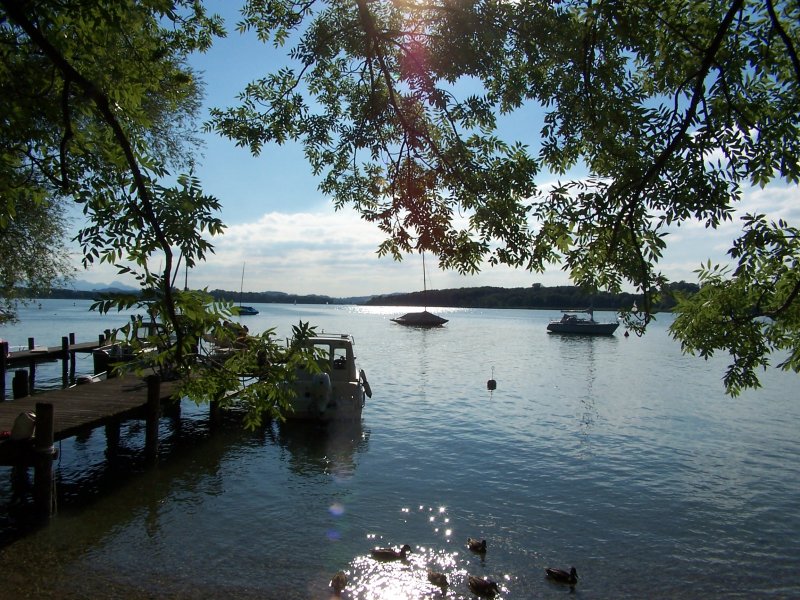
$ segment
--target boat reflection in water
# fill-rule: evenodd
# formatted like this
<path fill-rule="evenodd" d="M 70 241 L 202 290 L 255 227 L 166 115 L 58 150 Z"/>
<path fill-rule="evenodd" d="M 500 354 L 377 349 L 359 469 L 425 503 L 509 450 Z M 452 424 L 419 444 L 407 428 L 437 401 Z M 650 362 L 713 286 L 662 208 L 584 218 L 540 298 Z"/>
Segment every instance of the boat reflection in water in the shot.
<path fill-rule="evenodd" d="M 288 451 L 288 463 L 291 471 L 297 474 L 313 476 L 321 474 L 329 474 L 339 478 L 348 478 L 354 476 L 356 465 L 356 454 L 367 451 L 369 440 L 369 430 L 364 430 L 362 420 L 355 421 L 340 421 L 323 424 L 317 424 L 308 422 L 290 421 L 281 422 L 274 428 L 270 428 L 268 432 L 274 443 Z"/>

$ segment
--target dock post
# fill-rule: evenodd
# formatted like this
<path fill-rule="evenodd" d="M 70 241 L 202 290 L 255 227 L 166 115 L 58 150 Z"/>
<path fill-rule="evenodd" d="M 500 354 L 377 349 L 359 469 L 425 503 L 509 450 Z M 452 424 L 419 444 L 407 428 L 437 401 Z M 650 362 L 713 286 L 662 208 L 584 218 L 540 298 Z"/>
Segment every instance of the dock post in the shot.
<path fill-rule="evenodd" d="M 66 336 L 62 336 L 62 383 L 64 388 L 68 387 L 69 382 L 68 377 L 69 343 L 69 338 Z"/>
<path fill-rule="evenodd" d="M 53 460 L 56 452 L 54 445 L 54 412 L 53 405 L 48 403 L 36 403 L 36 426 L 34 440 L 35 463 L 34 468 L 34 503 L 37 510 L 42 516 L 50 516 L 54 513 L 55 505 L 54 501 Z"/>
<path fill-rule="evenodd" d="M 220 405 L 220 401 L 215 399 L 210 401 L 209 406 L 209 416 L 210 424 L 213 428 L 217 426 L 221 423 L 222 417 L 222 411 Z"/>
<path fill-rule="evenodd" d="M 158 434 L 160 411 L 160 379 L 159 375 L 151 375 L 146 378 L 147 384 L 146 430 L 145 451 L 148 460 L 153 461 L 157 460 L 158 448 Z"/>
<path fill-rule="evenodd" d="M 0 341 L 0 402 L 5 401 L 7 361 L 8 351 L 8 342 L 4 341 Z"/>
<path fill-rule="evenodd" d="M 120 433 L 120 420 L 115 420 L 105 425 L 105 431 L 107 447 L 107 455 L 109 458 L 117 455 L 119 449 Z"/>
<path fill-rule="evenodd" d="M 28 386 L 29 380 L 27 371 L 23 369 L 15 371 L 14 377 L 12 383 L 13 395 L 14 399 L 24 398 L 30 395 Z"/>
<path fill-rule="evenodd" d="M 29 363 L 29 390 L 33 391 L 35 388 L 35 382 L 36 362 L 32 357 Z M 28 349 L 32 351 L 35 347 L 35 341 L 33 337 L 28 337 Z"/>
<path fill-rule="evenodd" d="M 76 366 L 76 351 L 71 348 L 75 345 L 76 341 L 75 333 L 69 333 L 70 357 L 70 372 L 69 377 L 71 382 L 74 382 L 75 378 Z"/>

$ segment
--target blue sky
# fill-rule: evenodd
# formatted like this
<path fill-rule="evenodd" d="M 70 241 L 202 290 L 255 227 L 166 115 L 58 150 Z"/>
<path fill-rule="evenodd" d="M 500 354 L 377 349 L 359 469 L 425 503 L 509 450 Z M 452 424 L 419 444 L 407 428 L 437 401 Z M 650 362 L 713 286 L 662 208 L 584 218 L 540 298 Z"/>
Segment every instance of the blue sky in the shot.
<path fill-rule="evenodd" d="M 422 264 L 419 255 L 411 255 L 399 263 L 388 257 L 379 258 L 375 250 L 384 237 L 374 225 L 362 221 L 351 207 L 335 212 L 331 199 L 323 196 L 299 145 L 266 146 L 257 158 L 230 141 L 211 134 L 203 135 L 206 144 L 197 174 L 205 192 L 215 196 L 223 203 L 220 217 L 227 226 L 225 235 L 212 240 L 217 251 L 188 275 L 191 288 L 239 290 L 244 266 L 244 290 L 326 295 L 342 297 L 422 290 Z M 211 11 L 224 15 L 229 37 L 218 41 L 207 54 L 194 57 L 193 66 L 201 72 L 206 84 L 206 106 L 227 107 L 236 104 L 236 96 L 248 83 L 284 62 L 283 52 L 235 31 L 238 3 L 218 0 L 207 3 Z M 740 229 L 738 218 L 716 230 L 707 230 L 700 224 L 686 224 L 671 231 L 661 269 L 672 280 L 696 281 L 694 272 L 704 261 L 725 262 L 725 252 Z M 487 265 L 478 276 L 461 276 L 457 272 L 437 270 L 434 257 L 426 258 L 428 289 L 481 286 L 526 287 L 538 282 L 548 286 L 570 284 L 566 274 L 556 266 L 543 274 Z M 742 210 L 764 212 L 772 218 L 783 217 L 793 223 L 800 221 L 800 192 L 798 188 L 775 184 L 764 190 L 746 190 Z M 509 123 L 522 142 L 535 145 L 538 129 L 538 116 L 529 112 L 514 115 Z M 79 270 L 76 278 L 98 283 L 126 281 L 107 266 L 95 266 L 89 271 Z M 550 183 L 544 176 L 537 183 L 541 188 Z"/>

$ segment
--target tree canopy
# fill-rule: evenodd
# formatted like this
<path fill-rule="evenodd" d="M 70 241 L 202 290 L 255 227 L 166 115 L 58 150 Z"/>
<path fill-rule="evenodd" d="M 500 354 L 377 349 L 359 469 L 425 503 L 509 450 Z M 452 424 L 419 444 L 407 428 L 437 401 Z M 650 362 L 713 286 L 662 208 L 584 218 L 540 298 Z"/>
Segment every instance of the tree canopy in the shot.
<path fill-rule="evenodd" d="M 642 330 L 650 318 L 652 304 L 668 280 L 659 269 L 668 227 L 695 220 L 712 229 L 731 219 L 747 186 L 797 185 L 800 174 L 800 58 L 800 5 L 795 2 L 648 0 L 597 2 L 593 0 L 431 0 L 427 2 L 251 0 L 244 2 L 239 28 L 286 50 L 293 63 L 247 85 L 238 106 L 215 109 L 210 127 L 258 154 L 265 144 L 298 140 L 336 207 L 351 206 L 387 234 L 378 252 L 399 258 L 412 250 L 437 254 L 441 267 L 470 273 L 497 262 L 538 272 L 560 263 L 578 286 L 615 292 L 630 284 L 644 297 L 639 313 L 627 315 L 629 325 Z M 754 214 L 743 219 L 741 235 L 730 242 L 731 271 L 710 264 L 698 272 L 703 292 L 681 303 L 672 331 L 686 350 L 706 356 L 724 350 L 733 358 L 724 383 L 731 394 L 758 383 L 757 371 L 776 355 L 782 368 L 800 370 L 800 277 L 797 230 L 785 221 Z M 509 136 L 499 128 L 499 118 L 531 106 L 541 109 L 543 120 Z M 563 180 L 545 189 L 536 180 L 551 173 Z"/>
<path fill-rule="evenodd" d="M 47 0 L 36 2 L 0 0 L 0 221 L 3 298 L 22 285 L 35 291 L 47 289 L 69 270 L 61 239 L 67 228 L 61 212 L 72 202 L 81 206 L 85 220 L 77 235 L 85 266 L 98 261 L 114 265 L 119 273 L 132 275 L 140 283 L 143 293 L 111 296 L 98 300 L 93 307 L 103 312 L 136 306 L 147 312 L 149 335 L 140 337 L 144 315 L 116 331 L 116 341 L 127 344 L 141 359 L 133 368 L 183 378 L 178 392 L 198 401 L 221 400 L 240 387 L 240 374 L 246 372 L 258 379 L 236 397 L 246 409 L 245 423 L 255 427 L 265 414 L 280 415 L 287 405 L 287 387 L 275 384 L 290 379 L 298 366 L 315 365 L 313 356 L 298 343 L 314 330 L 303 323 L 295 327 L 296 343 L 286 348 L 277 343 L 273 330 L 252 336 L 225 360 L 211 360 L 199 350 L 202 335 L 225 336 L 224 320 L 232 315 L 230 303 L 215 303 L 208 293 L 177 289 L 174 284 L 181 266 L 191 267 L 214 250 L 209 239 L 225 229 L 217 215 L 219 200 L 204 193 L 192 171 L 198 146 L 197 116 L 203 86 L 186 61 L 190 53 L 208 50 L 214 38 L 224 34 L 219 17 L 207 15 L 202 3 L 189 0 Z M 188 169 L 188 173 L 173 174 L 171 169 Z"/>
<path fill-rule="evenodd" d="M 170 193 L 156 187 L 169 168 L 191 166 L 198 141 L 195 124 L 202 88 L 184 62 L 189 52 L 206 48 L 216 25 L 200 11 L 190 11 L 187 2 L 25 2 L 2 0 L 0 7 L 0 183 L 0 229 L 5 236 L 24 229 L 37 244 L 19 245 L 17 263 L 5 259 L 4 297 L 9 299 L 17 286 L 39 288 L 69 273 L 64 241 L 69 233 L 64 216 L 75 201 L 82 207 L 88 224 L 79 235 L 87 265 L 97 259 L 115 264 L 126 258 L 143 270 L 142 277 L 149 277 L 147 262 L 155 247 L 166 253 L 169 266 L 172 245 L 181 249 L 187 261 L 194 261 L 207 247 L 183 231 L 179 237 L 165 230 L 170 221 L 164 219 Z M 196 192 L 193 205 L 189 194 L 182 195 L 184 222 L 197 226 L 191 207 L 199 205 L 204 227 L 219 228 L 208 216 L 215 202 Z M 46 266 L 36 274 L 23 266 Z M 170 24 L 180 25 L 176 31 L 164 26 Z"/>
<path fill-rule="evenodd" d="M 285 50 L 292 63 L 248 84 L 238 106 L 215 109 L 208 127 L 259 153 L 266 144 L 298 140 L 337 208 L 352 207 L 387 235 L 377 251 L 398 258 L 411 251 L 435 253 L 441 266 L 468 274 L 497 263 L 537 272 L 559 264 L 581 288 L 615 293 L 630 286 L 643 298 L 639 313 L 626 315 L 630 326 L 643 330 L 667 281 L 659 266 L 671 227 L 694 221 L 713 229 L 732 218 L 748 186 L 799 185 L 800 7 L 797 2 L 638 0 L 627 2 L 584 0 L 346 0 L 245 0 L 238 28 Z M 218 200 L 205 194 L 192 171 L 201 83 L 185 62 L 190 53 L 208 50 L 224 28 L 199 0 L 0 0 L 0 230 L 53 241 L 66 227 L 58 216 L 66 201 L 78 202 L 87 221 L 78 234 L 85 264 L 105 261 L 138 278 L 147 303 L 168 323 L 174 337 L 158 360 L 189 373 L 193 339 L 217 327 L 227 308 L 173 286 L 179 268 L 203 259 L 214 249 L 208 238 L 223 232 Z M 800 277 L 797 229 L 785 219 L 748 214 L 730 248 L 731 267 L 707 264 L 699 270 L 700 292 L 680 303 L 672 331 L 686 350 L 705 356 L 724 350 L 733 358 L 724 380 L 729 393 L 758 384 L 758 370 L 776 359 L 782 368 L 800 371 Z M 53 244 L 36 283 L 20 262 L 7 261 L 2 286 L 41 285 L 67 270 Z M 502 126 L 505 117 L 533 107 L 542 119 L 509 134 Z M 228 383 L 212 377 L 194 387 L 197 398 Z M 143 301 L 133 297 L 101 302 L 101 311 Z M 260 356 L 273 351 L 268 332 Z M 562 179 L 551 187 L 539 183 L 553 175 Z M 28 209 L 45 221 L 21 217 Z"/>

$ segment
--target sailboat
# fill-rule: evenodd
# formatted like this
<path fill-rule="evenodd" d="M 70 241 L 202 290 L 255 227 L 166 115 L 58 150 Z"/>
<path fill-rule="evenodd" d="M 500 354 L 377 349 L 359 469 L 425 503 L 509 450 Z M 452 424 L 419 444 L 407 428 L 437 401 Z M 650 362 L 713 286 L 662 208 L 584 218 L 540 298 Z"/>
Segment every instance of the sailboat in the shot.
<path fill-rule="evenodd" d="M 243 294 L 243 285 L 245 264 L 243 264 L 241 283 L 240 290 L 240 299 L 238 309 L 237 307 L 236 312 L 239 316 L 248 315 L 255 315 L 260 314 L 258 310 L 251 306 L 243 305 L 242 306 L 241 301 Z"/>
<path fill-rule="evenodd" d="M 448 322 L 448 320 L 427 311 L 427 305 L 422 312 L 413 312 L 407 313 L 399 317 L 390 320 L 401 325 L 420 327 L 439 327 Z M 427 288 L 425 262 L 425 256 L 423 251 L 422 255 L 423 263 L 423 271 L 424 299 L 427 300 Z"/>

